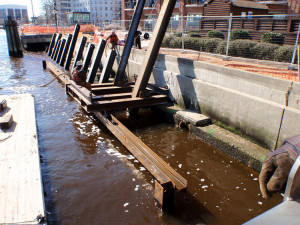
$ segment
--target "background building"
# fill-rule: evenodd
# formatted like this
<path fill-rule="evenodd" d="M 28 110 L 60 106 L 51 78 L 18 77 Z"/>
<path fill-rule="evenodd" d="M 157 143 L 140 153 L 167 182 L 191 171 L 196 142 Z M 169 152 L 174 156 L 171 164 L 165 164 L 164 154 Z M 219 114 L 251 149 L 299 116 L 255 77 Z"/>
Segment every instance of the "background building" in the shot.
<path fill-rule="evenodd" d="M 9 15 L 19 23 L 23 23 L 21 24 L 27 23 L 29 22 L 28 17 L 27 5 L 0 5 L 0 24 L 4 24 L 4 20 L 8 18 L 6 17 Z"/>
<path fill-rule="evenodd" d="M 96 24 L 106 22 L 110 22 L 113 20 L 120 20 L 121 18 L 121 0 L 73 0 L 72 3 L 72 7 L 71 7 L 73 12 L 90 12 L 90 19 L 92 23 Z"/>

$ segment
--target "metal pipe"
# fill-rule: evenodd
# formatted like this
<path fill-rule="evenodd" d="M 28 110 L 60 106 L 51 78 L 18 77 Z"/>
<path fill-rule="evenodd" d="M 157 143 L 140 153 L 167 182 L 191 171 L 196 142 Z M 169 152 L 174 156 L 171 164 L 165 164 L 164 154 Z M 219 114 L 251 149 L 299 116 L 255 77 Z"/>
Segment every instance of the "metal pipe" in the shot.
<path fill-rule="evenodd" d="M 122 53 L 121 59 L 117 73 L 115 79 L 114 83 L 116 86 L 120 82 L 124 80 L 125 72 L 132 46 L 134 41 L 134 37 L 138 27 L 146 0 L 139 0 L 135 9 L 134 15 L 132 20 L 128 34 L 127 40 Z"/>
<path fill-rule="evenodd" d="M 295 44 L 292 58 L 291 65 L 289 66 L 293 66 L 295 60 L 297 48 L 298 43 L 299 39 L 300 29 L 300 20 L 299 23 L 297 35 Z"/>
<path fill-rule="evenodd" d="M 226 58 L 228 56 L 229 50 L 229 45 L 231 32 L 232 20 L 232 13 L 230 13 L 230 17 L 229 21 L 228 30 L 227 45 L 226 50 Z"/>

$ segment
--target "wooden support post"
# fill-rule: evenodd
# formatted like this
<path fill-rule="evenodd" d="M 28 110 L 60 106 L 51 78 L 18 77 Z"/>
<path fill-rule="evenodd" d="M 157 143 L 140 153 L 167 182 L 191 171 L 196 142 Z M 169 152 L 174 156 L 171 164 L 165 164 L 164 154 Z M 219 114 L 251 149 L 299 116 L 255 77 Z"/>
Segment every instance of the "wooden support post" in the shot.
<path fill-rule="evenodd" d="M 58 54 L 56 61 L 56 63 L 59 63 L 60 60 L 64 49 L 64 47 L 66 43 L 66 39 L 63 39 L 61 42 L 61 43 Z"/>
<path fill-rule="evenodd" d="M 4 110 L 7 106 L 7 101 L 5 99 L 1 101 L 0 104 L 0 111 Z"/>
<path fill-rule="evenodd" d="M 69 69 L 73 55 L 74 51 L 78 36 L 80 30 L 80 26 L 78 23 L 75 27 L 72 40 L 71 43 L 68 53 L 65 65 L 65 69 L 68 70 L 69 70 Z"/>
<path fill-rule="evenodd" d="M 83 64 L 83 69 L 87 71 L 89 67 L 90 63 L 93 53 L 95 46 L 94 44 L 90 43 L 88 49 L 88 50 L 85 56 Z"/>
<path fill-rule="evenodd" d="M 59 52 L 62 40 L 59 40 L 56 50 L 54 55 L 53 60 L 56 61 L 58 55 L 58 51 Z"/>
<path fill-rule="evenodd" d="M 258 19 L 254 19 L 254 30 L 258 30 Z"/>
<path fill-rule="evenodd" d="M 291 32 L 292 24 L 292 19 L 288 19 L 287 24 L 287 28 L 286 32 Z"/>
<path fill-rule="evenodd" d="M 13 115 L 11 114 L 5 114 L 4 116 L 0 117 L 0 125 L 1 129 L 9 129 L 11 127 L 13 120 Z"/>
<path fill-rule="evenodd" d="M 169 23 L 169 21 L 176 3 L 176 0 L 165 0 L 163 3 L 160 13 L 153 32 L 152 38 L 150 43 L 143 61 L 139 75 L 133 90 L 132 97 L 138 97 L 140 92 L 145 90 L 147 86 L 154 65 L 163 39 L 167 28 Z"/>
<path fill-rule="evenodd" d="M 23 55 L 20 38 L 19 35 L 17 28 L 17 22 L 14 20 L 12 20 L 11 16 L 8 16 L 8 20 L 5 20 L 4 23 L 5 28 L 6 32 L 7 41 L 8 47 L 9 56 L 16 57 L 22 57 Z"/>
<path fill-rule="evenodd" d="M 58 44 L 61 39 L 62 35 L 63 34 L 59 34 L 57 37 L 57 39 L 55 43 L 54 48 L 51 55 L 51 59 L 53 59 L 57 50 Z"/>
<path fill-rule="evenodd" d="M 91 68 L 87 77 L 87 80 L 85 80 L 89 83 L 94 83 L 94 82 L 96 75 L 98 69 L 100 64 L 103 53 L 105 48 L 106 42 L 103 38 L 99 43 L 96 52 L 96 56 L 95 56 L 91 66 Z"/>
<path fill-rule="evenodd" d="M 66 42 L 64 48 L 61 58 L 59 62 L 60 62 L 59 65 L 63 67 L 66 59 L 67 54 L 69 50 L 70 45 L 72 38 L 72 34 L 69 34 Z"/>
<path fill-rule="evenodd" d="M 168 183 L 160 184 L 156 179 L 155 182 L 155 192 L 154 196 L 160 205 L 163 211 L 165 211 L 173 207 L 174 203 L 174 202 L 175 189 L 171 181 L 167 182 Z"/>
<path fill-rule="evenodd" d="M 109 79 L 112 69 L 112 67 L 114 63 L 116 56 L 116 52 L 115 50 L 111 50 L 109 53 L 103 69 L 99 80 L 99 83 L 107 83 Z"/>
<path fill-rule="evenodd" d="M 82 58 L 83 51 L 86 43 L 87 39 L 84 35 L 81 40 L 81 41 L 78 52 L 77 51 L 77 55 L 74 62 L 72 70 L 73 71 L 77 62 L 81 60 Z"/>
<path fill-rule="evenodd" d="M 52 37 L 51 42 L 48 48 L 48 54 L 46 55 L 51 56 L 53 48 L 55 44 L 56 36 L 58 34 L 54 33 Z"/>

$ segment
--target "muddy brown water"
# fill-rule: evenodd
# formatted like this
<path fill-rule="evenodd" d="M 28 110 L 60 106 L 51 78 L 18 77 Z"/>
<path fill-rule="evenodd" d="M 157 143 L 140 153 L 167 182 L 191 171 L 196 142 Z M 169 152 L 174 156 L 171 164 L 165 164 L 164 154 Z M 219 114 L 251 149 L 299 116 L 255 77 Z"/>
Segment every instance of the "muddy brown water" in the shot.
<path fill-rule="evenodd" d="M 42 157 L 42 177 L 44 182 L 46 211 L 49 224 L 241 224 L 269 209 L 281 202 L 283 197 L 279 194 L 270 200 L 264 200 L 260 195 L 258 183 L 258 174 L 237 161 L 213 148 L 183 129 L 178 129 L 172 124 L 166 123 L 161 116 L 146 110 L 142 112 L 134 122 L 130 121 L 125 114 L 118 115 L 120 119 L 140 138 L 167 162 L 188 180 L 188 192 L 177 195 L 176 208 L 171 212 L 167 213 L 161 212 L 154 199 L 154 181 L 152 177 L 138 161 L 108 132 L 104 126 L 93 117 L 87 114 L 70 98 L 66 96 L 63 85 L 56 81 L 43 88 L 38 86 L 53 80 L 53 75 L 48 71 L 43 71 L 41 62 L 45 57 L 44 53 L 25 53 L 23 58 L 19 59 L 8 58 L 5 32 L 0 30 L 0 89 L 0 94 L 32 93 L 35 97 L 40 152 Z"/>

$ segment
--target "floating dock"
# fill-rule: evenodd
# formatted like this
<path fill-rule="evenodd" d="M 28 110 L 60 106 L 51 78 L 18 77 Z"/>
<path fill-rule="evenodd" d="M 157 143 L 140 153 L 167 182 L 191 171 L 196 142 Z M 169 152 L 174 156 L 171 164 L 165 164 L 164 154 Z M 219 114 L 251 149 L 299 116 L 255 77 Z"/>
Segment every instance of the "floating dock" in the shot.
<path fill-rule="evenodd" d="M 23 95 L 0 96 L 0 100 L 7 99 L 7 107 L 0 113 L 1 117 L 8 113 L 13 115 L 13 122 L 10 129 L 0 130 L 0 213 L 0 224 L 46 224 L 45 219 L 45 211 L 43 189 L 41 175 L 40 158 L 39 154 L 37 133 L 34 102 L 34 97 L 29 94 L 21 94 Z"/>

